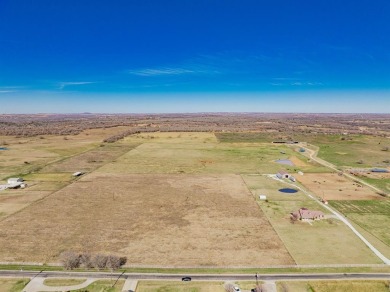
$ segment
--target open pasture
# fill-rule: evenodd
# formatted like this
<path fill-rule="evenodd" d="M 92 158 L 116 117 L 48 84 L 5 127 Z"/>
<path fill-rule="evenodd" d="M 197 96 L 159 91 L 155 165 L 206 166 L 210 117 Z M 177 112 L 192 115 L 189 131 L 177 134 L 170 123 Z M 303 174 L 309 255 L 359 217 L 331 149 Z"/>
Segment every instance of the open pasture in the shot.
<path fill-rule="evenodd" d="M 113 253 L 130 258 L 128 264 L 139 265 L 178 266 L 252 266 L 294 264 L 294 262 L 264 215 L 256 203 L 239 175 L 137 175 L 103 174 L 95 172 L 84 177 L 59 191 L 0 222 L 2 233 L 0 240 L 0 261 L 40 261 L 49 262 L 57 260 L 60 253 L 67 250 Z"/>
<path fill-rule="evenodd" d="M 84 131 L 77 135 L 66 136 L 46 135 L 31 137 L 0 136 L 0 144 L 5 145 L 9 149 L 5 151 L 0 151 L 0 180 L 18 174 L 22 174 L 39 171 L 40 169 L 53 162 L 61 160 L 64 158 L 79 154 L 97 147 L 105 138 L 129 128 L 127 127 L 114 127 L 105 129 L 93 129 Z M 56 172 L 51 170 L 48 172 Z"/>
<path fill-rule="evenodd" d="M 320 292 L 353 292 L 357 291 L 362 292 L 385 292 L 389 291 L 389 281 L 377 280 L 339 280 L 337 281 L 333 280 L 331 281 L 310 281 L 306 282 L 300 281 L 293 281 L 277 282 L 277 291 L 280 292 L 286 291 L 303 292 L 311 291 Z"/>
<path fill-rule="evenodd" d="M 140 146 L 122 156 L 114 162 L 105 165 L 98 171 L 102 173 L 201 173 L 207 174 L 230 173 L 275 173 L 282 168 L 293 171 L 298 167 L 291 166 L 283 166 L 275 162 L 278 159 L 293 156 L 297 154 L 291 149 L 282 145 L 258 143 L 218 143 L 213 133 L 146 133 L 127 137 L 125 143 L 133 144 L 142 143 Z M 304 167 L 305 170 L 316 169 L 318 165 L 308 165 Z M 284 152 L 287 154 L 280 154 Z"/>
<path fill-rule="evenodd" d="M 326 173 L 318 174 L 310 173 L 306 173 L 302 176 L 296 176 L 297 180 L 313 193 L 319 197 L 323 197 L 327 200 L 380 200 L 384 198 L 378 194 L 371 189 L 359 183 L 354 182 L 343 176 L 339 176 L 338 174 L 334 173 Z"/>
<path fill-rule="evenodd" d="M 311 199 L 300 191 L 294 194 L 282 194 L 278 190 L 287 186 L 286 184 L 280 182 L 264 176 L 256 176 L 242 175 L 250 190 L 256 195 L 258 203 L 265 214 L 297 264 L 359 264 L 380 263 L 373 253 L 365 246 L 345 224 L 336 219 L 325 209 L 319 204 Z M 290 213 L 297 210 L 302 207 L 322 211 L 329 218 L 309 223 L 297 221 L 293 223 L 290 219 Z M 266 194 L 268 202 L 258 200 L 258 194 Z"/>
<path fill-rule="evenodd" d="M 361 167 L 388 166 L 389 162 L 385 163 L 390 159 L 390 151 L 383 151 L 390 147 L 390 139 L 388 138 L 364 135 L 333 135 L 315 134 L 305 135 L 298 133 L 289 138 L 296 141 L 307 142 L 319 146 L 320 149 L 318 155 L 319 157 L 340 167 Z M 274 140 L 280 140 L 281 133 L 216 133 L 218 140 L 225 143 L 242 143 L 255 142 L 259 143 L 270 142 Z M 285 136 L 283 140 L 288 140 Z"/>
<path fill-rule="evenodd" d="M 58 172 L 56 173 L 68 172 L 73 173 L 77 171 L 89 172 L 94 170 L 102 166 L 107 163 L 111 162 L 127 152 L 133 148 L 139 145 L 137 144 L 126 144 L 117 143 L 113 144 L 104 144 L 91 150 L 46 166 L 41 169 L 39 173 L 45 173 Z"/>
<path fill-rule="evenodd" d="M 377 201 L 375 200 L 366 200 L 362 201 L 330 201 L 331 205 L 340 211 L 345 214 L 349 213 L 372 214 L 379 214 L 390 215 L 390 200 Z"/>
<path fill-rule="evenodd" d="M 387 246 L 384 250 L 385 253 L 390 254 L 390 200 L 386 200 L 380 201 L 372 200 L 374 201 L 330 201 L 331 205 L 341 212 L 351 220 L 365 230 L 374 236 Z"/>
<path fill-rule="evenodd" d="M 383 151 L 386 147 L 390 147 L 390 139 L 382 137 L 359 135 L 349 135 L 345 136 L 337 135 L 318 135 L 316 136 L 308 136 L 306 141 L 314 144 L 320 147 L 318 155 L 321 158 L 332 163 L 337 166 L 346 168 L 351 167 L 364 167 L 387 166 L 389 165 L 385 162 L 390 159 L 390 151 Z"/>

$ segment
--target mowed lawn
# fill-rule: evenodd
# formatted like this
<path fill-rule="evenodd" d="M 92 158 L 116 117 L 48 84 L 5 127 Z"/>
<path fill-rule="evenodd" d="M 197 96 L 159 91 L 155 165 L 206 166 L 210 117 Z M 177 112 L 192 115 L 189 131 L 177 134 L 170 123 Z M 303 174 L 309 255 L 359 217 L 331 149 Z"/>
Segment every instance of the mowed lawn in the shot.
<path fill-rule="evenodd" d="M 368 249 L 345 224 L 336 219 L 331 216 L 327 219 L 313 222 L 311 224 L 303 222 L 296 222 L 293 224 L 290 220 L 290 213 L 304 207 L 313 210 L 319 210 L 330 216 L 330 213 L 300 191 L 294 194 L 283 194 L 277 190 L 289 186 L 267 177 L 261 176 L 252 176 L 248 175 L 243 177 L 249 188 L 256 196 L 259 204 L 261 208 L 282 240 L 291 255 L 297 264 L 364 264 L 381 263 L 379 259 Z M 260 194 L 267 195 L 268 202 L 258 200 Z"/>
<path fill-rule="evenodd" d="M 0 261 L 27 261 L 50 262 L 58 260 L 58 255 L 65 250 L 85 251 L 115 254 L 128 257 L 129 264 L 138 265 L 173 266 L 253 266 L 295 264 L 239 175 L 219 175 L 147 174 L 109 174 L 93 173 L 0 222 L 2 233 L 0 240 Z"/>

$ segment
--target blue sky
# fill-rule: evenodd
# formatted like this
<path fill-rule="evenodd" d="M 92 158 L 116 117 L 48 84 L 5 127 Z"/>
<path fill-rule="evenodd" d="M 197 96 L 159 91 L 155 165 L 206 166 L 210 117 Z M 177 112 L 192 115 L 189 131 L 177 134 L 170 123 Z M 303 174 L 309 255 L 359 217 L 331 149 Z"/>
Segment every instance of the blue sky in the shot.
<path fill-rule="evenodd" d="M 187 1 L 130 0 L 124 1 L 52 0 L 0 0 L 0 113 L 73 112 L 204 112 L 242 111 L 281 112 L 390 112 L 390 0 L 367 1 L 301 0 L 292 1 L 230 0 Z"/>

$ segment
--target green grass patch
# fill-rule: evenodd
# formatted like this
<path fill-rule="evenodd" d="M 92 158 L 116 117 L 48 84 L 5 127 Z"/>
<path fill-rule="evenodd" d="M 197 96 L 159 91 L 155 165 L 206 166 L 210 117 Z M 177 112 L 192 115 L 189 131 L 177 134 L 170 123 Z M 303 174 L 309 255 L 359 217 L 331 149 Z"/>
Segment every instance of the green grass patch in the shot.
<path fill-rule="evenodd" d="M 329 204 L 341 212 L 345 214 L 351 213 L 366 214 L 379 214 L 390 215 L 390 200 L 357 200 L 353 201 L 330 201 Z"/>
<path fill-rule="evenodd" d="M 0 291 L 17 292 L 23 291 L 23 288 L 28 284 L 30 280 L 28 279 L 20 279 L 0 278 Z"/>
<path fill-rule="evenodd" d="M 381 190 L 385 193 L 389 194 L 390 192 L 390 178 L 384 178 L 378 179 L 380 178 L 374 178 L 360 177 L 360 179 L 376 187 Z"/>
<path fill-rule="evenodd" d="M 349 219 L 369 233 L 374 236 L 389 247 L 390 247 L 390 200 L 379 200 L 381 201 L 373 200 L 369 201 L 363 200 L 365 201 L 330 201 L 330 205 L 332 206 L 341 212 Z"/>
<path fill-rule="evenodd" d="M 224 286 L 224 282 L 185 282 L 151 281 L 139 281 L 137 288 L 137 292 L 225 292 Z"/>
<path fill-rule="evenodd" d="M 123 280 L 119 280 L 115 285 L 115 281 L 114 279 L 112 280 L 99 280 L 94 282 L 90 285 L 85 288 L 77 290 L 72 290 L 75 292 L 121 292 L 125 281 Z"/>
<path fill-rule="evenodd" d="M 346 137 L 338 135 L 319 135 L 314 137 L 307 137 L 307 141 L 315 145 L 319 146 L 320 150 L 318 154 L 319 157 L 340 167 L 368 167 L 389 165 L 384 162 L 384 161 L 388 160 L 390 155 L 388 151 L 381 151 L 384 146 L 389 146 L 390 142 L 384 138 L 371 136 L 359 135 L 350 135 Z"/>
<path fill-rule="evenodd" d="M 44 284 L 48 286 L 68 286 L 77 285 L 81 284 L 86 281 L 86 279 L 82 279 L 58 278 L 48 278 L 50 279 L 45 279 Z"/>
<path fill-rule="evenodd" d="M 225 143 L 269 143 L 278 138 L 276 134 L 262 133 L 256 133 L 250 132 L 246 133 L 245 132 L 241 133 L 215 133 L 215 135 L 220 142 Z"/>

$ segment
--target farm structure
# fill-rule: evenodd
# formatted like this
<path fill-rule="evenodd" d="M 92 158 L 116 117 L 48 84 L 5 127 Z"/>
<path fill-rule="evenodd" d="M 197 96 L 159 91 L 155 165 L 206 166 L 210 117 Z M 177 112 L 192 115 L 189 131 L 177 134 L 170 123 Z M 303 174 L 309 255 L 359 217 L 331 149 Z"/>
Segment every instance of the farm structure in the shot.
<path fill-rule="evenodd" d="M 374 168 L 370 170 L 373 172 L 378 173 L 389 173 L 389 170 L 384 168 Z"/>
<path fill-rule="evenodd" d="M 287 172 L 283 170 L 279 171 L 276 175 L 279 179 L 283 179 L 284 178 L 288 179 L 290 178 L 290 174 Z"/>
<path fill-rule="evenodd" d="M 7 180 L 8 184 L 22 183 L 24 180 L 21 178 L 10 178 Z"/>
<path fill-rule="evenodd" d="M 21 178 L 10 178 L 7 180 L 7 184 L 1 185 L 0 186 L 0 191 L 8 189 L 10 189 L 25 188 L 26 184 L 25 184 L 23 179 Z"/>
<path fill-rule="evenodd" d="M 300 208 L 299 210 L 291 213 L 291 217 L 296 220 L 306 221 L 313 220 L 319 220 L 324 218 L 324 213 L 320 211 L 310 210 L 306 208 Z"/>

